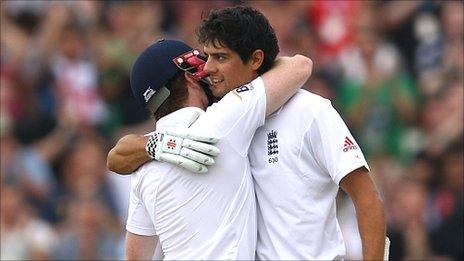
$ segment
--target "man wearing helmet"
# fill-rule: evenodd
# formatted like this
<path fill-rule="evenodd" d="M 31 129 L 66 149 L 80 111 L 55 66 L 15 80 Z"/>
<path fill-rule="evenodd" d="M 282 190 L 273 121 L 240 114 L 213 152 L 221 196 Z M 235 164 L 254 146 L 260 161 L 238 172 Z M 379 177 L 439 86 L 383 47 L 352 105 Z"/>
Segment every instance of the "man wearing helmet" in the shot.
<path fill-rule="evenodd" d="M 355 206 L 364 259 L 379 260 L 384 257 L 386 224 L 385 213 L 382 201 L 369 172 L 369 168 L 360 148 L 344 122 L 328 100 L 307 91 L 299 90 L 288 102 L 267 118 L 265 124 L 257 129 L 248 151 L 258 206 L 258 239 L 256 253 L 256 258 L 267 260 L 322 260 L 343 259 L 346 253 L 344 240 L 336 216 L 336 205 L 335 198 L 340 187 L 351 197 Z M 198 31 L 199 40 L 204 46 L 204 52 L 209 56 L 203 70 L 210 75 L 212 95 L 221 97 L 236 87 L 250 81 L 266 72 L 270 67 L 279 50 L 275 34 L 266 17 L 257 10 L 249 7 L 237 6 L 212 11 L 202 22 Z M 162 147 L 145 146 L 146 140 L 137 145 L 129 139 L 125 142 L 118 142 L 108 159 L 110 169 L 119 173 L 128 173 L 149 159 L 145 149 L 152 158 L 166 161 L 161 156 L 170 150 Z M 175 153 L 178 160 L 167 161 L 197 172 L 204 172 L 206 165 L 215 162 L 207 155 L 198 155 L 194 153 Z M 258 49 L 264 58 L 262 65 L 257 68 L 247 66 L 253 59 L 253 55 Z M 290 74 L 298 75 L 291 70 Z M 194 150 L 203 152 L 208 150 Z"/>
<path fill-rule="evenodd" d="M 226 94 L 222 100 L 207 108 L 209 102 L 208 97 L 198 80 L 204 80 L 201 57 L 182 41 L 164 40 L 151 45 L 138 57 L 133 66 L 131 74 L 131 87 L 137 100 L 156 117 L 157 136 L 151 136 L 154 147 L 159 140 L 170 150 L 180 150 L 188 143 L 171 137 L 164 130 L 174 127 L 189 127 L 192 131 L 207 129 L 211 131 L 211 135 L 221 140 L 216 144 L 222 153 L 216 157 L 216 164 L 210 168 L 207 174 L 199 175 L 173 165 L 157 161 L 148 162 L 138 169 L 131 177 L 131 194 L 127 224 L 126 255 L 127 259 L 151 259 L 158 239 L 166 259 L 249 260 L 254 258 L 256 242 L 256 209 L 253 185 L 247 153 L 252 138 L 256 129 L 264 123 L 265 117 L 284 104 L 307 80 L 312 70 L 312 63 L 310 59 L 300 55 L 279 58 L 272 69 L 248 84 L 242 86 Z M 261 65 L 263 58 L 262 52 L 257 51 L 247 66 L 257 68 Z M 187 65 L 182 63 L 187 59 Z"/>

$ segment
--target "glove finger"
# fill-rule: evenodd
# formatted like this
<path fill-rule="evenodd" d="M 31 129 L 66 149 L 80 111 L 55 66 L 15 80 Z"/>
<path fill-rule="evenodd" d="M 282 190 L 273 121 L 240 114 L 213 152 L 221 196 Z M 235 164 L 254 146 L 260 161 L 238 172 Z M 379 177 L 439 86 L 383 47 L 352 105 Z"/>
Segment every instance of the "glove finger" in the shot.
<path fill-rule="evenodd" d="M 190 134 L 189 132 L 186 136 L 186 138 L 198 141 L 200 141 L 215 144 L 213 143 L 217 143 L 219 140 L 218 138 L 210 134 L 191 133 Z"/>
<path fill-rule="evenodd" d="M 177 166 L 179 166 L 187 170 L 191 171 L 195 173 L 205 173 L 208 171 L 207 167 L 192 160 L 183 157 L 179 155 L 177 155 L 166 153 L 162 153 L 159 158 L 161 161 L 173 164 Z"/>
<path fill-rule="evenodd" d="M 171 128 L 166 130 L 166 133 L 170 135 L 181 137 L 203 142 L 212 143 L 216 143 L 220 140 L 218 138 L 211 134 L 204 133 L 200 133 L 199 131 L 187 128 Z"/>
<path fill-rule="evenodd" d="M 212 156 L 217 156 L 220 152 L 219 148 L 213 145 L 200 142 L 189 139 L 184 139 L 182 145 L 183 148 L 187 148 Z"/>
<path fill-rule="evenodd" d="M 180 155 L 197 162 L 204 165 L 213 165 L 215 162 L 213 158 L 209 156 L 199 152 L 186 148 L 182 148 L 180 152 Z"/>

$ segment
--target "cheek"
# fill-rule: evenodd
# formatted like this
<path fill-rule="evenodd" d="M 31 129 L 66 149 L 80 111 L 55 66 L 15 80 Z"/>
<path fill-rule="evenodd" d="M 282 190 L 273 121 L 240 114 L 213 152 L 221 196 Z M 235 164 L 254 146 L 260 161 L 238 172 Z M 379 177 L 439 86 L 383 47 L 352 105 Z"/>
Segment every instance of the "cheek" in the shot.
<path fill-rule="evenodd" d="M 231 85 L 233 85 L 237 78 L 237 75 L 239 75 L 239 73 L 233 66 L 227 65 L 222 67 L 221 72 L 222 76 L 224 80 L 224 84 L 228 86 Z"/>
<path fill-rule="evenodd" d="M 234 61 L 226 64 L 222 64 L 220 70 L 225 82 L 224 83 L 221 88 L 223 88 L 225 92 L 232 90 L 237 87 L 247 83 L 253 79 L 250 79 L 250 74 L 248 68 L 244 66 L 240 59 L 239 61 Z"/>
<path fill-rule="evenodd" d="M 222 72 L 223 76 L 229 80 L 234 79 L 237 74 L 238 70 L 237 72 L 236 66 L 235 66 L 232 64 L 227 64 L 222 67 Z"/>
<path fill-rule="evenodd" d="M 252 80 L 250 78 L 247 70 L 241 70 L 237 72 L 236 73 L 234 79 L 234 83 L 235 87 L 237 87 L 248 83 Z"/>

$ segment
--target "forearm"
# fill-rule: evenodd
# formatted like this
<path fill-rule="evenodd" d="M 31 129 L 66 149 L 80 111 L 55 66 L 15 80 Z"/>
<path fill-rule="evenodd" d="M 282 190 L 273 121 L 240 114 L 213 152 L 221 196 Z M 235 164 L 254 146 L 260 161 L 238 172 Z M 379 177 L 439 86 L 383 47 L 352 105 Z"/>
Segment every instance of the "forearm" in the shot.
<path fill-rule="evenodd" d="M 107 166 L 109 170 L 115 172 L 119 174 L 129 174 L 133 172 L 142 165 L 148 161 L 151 160 L 146 152 L 145 146 L 148 140 L 148 136 L 142 136 L 131 134 L 129 134 L 120 139 L 115 146 L 109 151 L 107 158 Z"/>
<path fill-rule="evenodd" d="M 382 201 L 378 196 L 359 201 L 355 206 L 357 215 L 358 228 L 361 236 L 363 253 L 364 260 L 383 260 L 383 258 L 385 243 L 386 228 L 385 215 Z"/>
<path fill-rule="evenodd" d="M 126 231 L 126 242 L 125 247 L 126 253 L 125 251 L 126 260 L 152 260 L 157 242 L 158 241 L 156 236 L 145 236 L 137 235 Z"/>
<path fill-rule="evenodd" d="M 386 232 L 386 222 L 385 213 L 382 201 L 374 183 L 370 176 L 370 174 L 363 166 L 343 178 L 340 184 L 343 189 L 351 198 L 354 204 L 356 211 L 359 232 L 361 237 L 364 260 L 383 260 Z"/>

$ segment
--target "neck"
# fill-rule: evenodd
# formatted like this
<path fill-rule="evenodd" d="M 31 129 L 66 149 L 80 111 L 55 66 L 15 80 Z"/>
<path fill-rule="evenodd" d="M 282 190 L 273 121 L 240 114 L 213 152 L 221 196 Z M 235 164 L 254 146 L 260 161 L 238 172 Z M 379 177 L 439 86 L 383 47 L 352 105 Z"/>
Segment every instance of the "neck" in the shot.
<path fill-rule="evenodd" d="M 195 107 L 199 108 L 203 110 L 206 110 L 207 105 L 207 101 L 206 104 L 200 97 L 193 95 L 189 95 L 189 96 L 185 104 L 185 107 Z"/>
<path fill-rule="evenodd" d="M 198 85 L 190 85 L 188 89 L 188 96 L 186 101 L 184 105 L 187 107 L 197 107 L 205 111 L 208 105 L 208 99 L 203 89 Z"/>
<path fill-rule="evenodd" d="M 259 76 L 261 76 L 256 72 L 258 71 L 254 71 L 249 75 L 251 76 L 247 82 L 247 83 L 252 81 L 258 77 Z"/>

